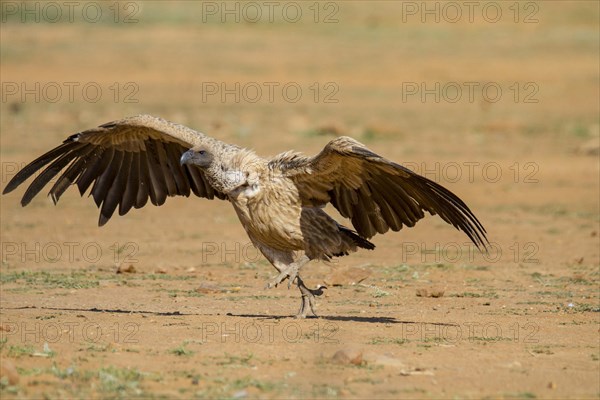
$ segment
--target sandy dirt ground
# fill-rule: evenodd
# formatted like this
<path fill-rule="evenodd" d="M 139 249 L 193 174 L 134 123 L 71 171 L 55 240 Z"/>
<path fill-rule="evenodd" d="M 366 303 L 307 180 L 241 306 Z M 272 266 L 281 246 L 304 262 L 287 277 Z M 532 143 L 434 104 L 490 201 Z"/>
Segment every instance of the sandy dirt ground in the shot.
<path fill-rule="evenodd" d="M 1 188 L 24 165 L 71 134 L 128 115 L 150 112 L 269 156 L 292 148 L 313 155 L 336 135 L 351 135 L 377 152 L 442 184 L 463 198 L 486 227 L 492 247 L 488 255 L 477 252 L 464 235 L 434 216 L 423 219 L 413 228 L 374 237 L 375 251 L 361 251 L 330 263 L 312 262 L 302 272 L 308 285 L 327 284 L 326 294 L 318 300 L 319 319 L 294 320 L 300 301 L 297 289 L 263 287 L 275 271 L 253 248 L 229 203 L 195 198 L 170 198 L 163 207 L 147 206 L 97 228 L 98 212 L 92 200 L 70 189 L 56 206 L 43 194 L 24 209 L 18 204 L 26 187 L 1 197 L 0 386 L 1 398 L 519 398 L 598 398 L 600 394 L 599 60 L 598 4 L 594 2 L 475 2 L 471 14 L 464 2 L 348 2 L 227 2 L 82 2 L 73 8 L 60 2 L 2 2 L 1 38 Z"/>

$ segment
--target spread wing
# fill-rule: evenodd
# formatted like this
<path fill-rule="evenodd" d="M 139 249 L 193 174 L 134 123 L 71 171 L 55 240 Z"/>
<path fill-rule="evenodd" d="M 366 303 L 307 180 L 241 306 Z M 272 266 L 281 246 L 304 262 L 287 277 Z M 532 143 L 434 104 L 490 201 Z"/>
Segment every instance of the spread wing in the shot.
<path fill-rule="evenodd" d="M 384 233 L 391 229 L 398 232 L 404 225 L 411 227 L 425 216 L 424 210 L 433 215 L 438 214 L 443 220 L 466 233 L 478 248 L 485 248 L 487 241 L 485 229 L 465 203 L 451 192 L 440 185 L 374 153 L 360 143 L 349 137 L 340 137 L 330 141 L 319 154 L 313 157 L 305 157 L 296 153 L 283 153 L 270 161 L 270 168 L 279 170 L 294 182 L 298 189 L 302 204 L 308 206 L 321 206 L 329 202 L 345 217 L 351 219 L 353 226 L 361 237 L 370 238 L 377 233 Z"/>
<path fill-rule="evenodd" d="M 4 189 L 3 194 L 9 193 L 35 173 L 49 164 L 32 182 L 25 192 L 20 204 L 25 207 L 57 174 L 64 170 L 50 190 L 49 194 L 55 204 L 70 185 L 76 184 L 82 196 L 92 184 L 91 194 L 100 211 L 99 226 L 104 225 L 111 217 L 118 206 L 120 215 L 124 215 L 133 208 L 141 208 L 150 200 L 153 205 L 162 205 L 168 196 L 182 195 L 187 197 L 191 192 L 200 197 L 225 199 L 223 193 L 217 191 L 210 185 L 200 169 L 190 165 L 180 166 L 180 157 L 184 152 L 197 145 L 205 143 L 218 146 L 227 145 L 185 126 L 147 115 L 139 115 L 99 126 L 70 136 L 60 145 L 31 162 L 15 175 Z"/>

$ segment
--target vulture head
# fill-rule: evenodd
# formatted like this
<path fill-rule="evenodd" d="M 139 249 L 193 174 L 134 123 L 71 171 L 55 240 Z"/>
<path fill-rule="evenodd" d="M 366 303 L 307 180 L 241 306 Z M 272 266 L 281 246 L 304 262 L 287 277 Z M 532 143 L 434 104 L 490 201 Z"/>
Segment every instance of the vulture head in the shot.
<path fill-rule="evenodd" d="M 180 159 L 180 165 L 195 165 L 201 168 L 205 169 L 210 167 L 214 159 L 213 153 L 209 149 L 202 147 L 198 149 L 193 148 L 183 153 Z"/>
<path fill-rule="evenodd" d="M 180 159 L 181 166 L 185 165 L 194 166 L 202 169 L 205 175 L 209 180 L 212 186 L 219 191 L 226 194 L 232 194 L 237 191 L 251 185 L 250 178 L 252 172 L 254 163 L 252 158 L 255 157 L 250 151 L 241 151 L 235 152 L 214 150 L 201 145 L 201 147 L 193 148 L 183 153 Z"/>

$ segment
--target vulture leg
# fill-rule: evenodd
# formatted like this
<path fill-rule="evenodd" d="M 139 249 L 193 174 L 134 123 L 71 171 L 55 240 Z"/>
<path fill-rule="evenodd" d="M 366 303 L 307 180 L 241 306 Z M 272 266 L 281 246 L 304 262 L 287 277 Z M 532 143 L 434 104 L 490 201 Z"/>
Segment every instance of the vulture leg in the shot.
<path fill-rule="evenodd" d="M 297 284 L 302 296 L 301 301 L 301 307 L 298 314 L 297 313 L 296 318 L 306 318 L 309 307 L 313 316 L 317 317 L 315 310 L 315 296 L 319 296 L 323 294 L 323 289 L 326 289 L 326 286 L 318 285 L 316 289 L 310 289 L 305 286 L 301 278 L 298 275 L 297 280 Z"/>
<path fill-rule="evenodd" d="M 311 260 L 305 255 L 304 255 L 296 261 L 290 264 L 280 271 L 279 275 L 272 279 L 267 283 L 267 288 L 277 287 L 281 283 L 287 278 L 289 278 L 288 285 L 288 290 L 291 286 L 291 285 L 298 275 L 299 269 Z"/>
<path fill-rule="evenodd" d="M 274 279 L 269 280 L 265 288 L 268 289 L 276 286 L 281 283 L 286 279 L 289 278 L 288 286 L 295 281 L 301 293 L 301 307 L 296 317 L 299 318 L 306 318 L 309 309 L 312 315 L 316 317 L 315 308 L 316 303 L 315 296 L 319 296 L 323 294 L 323 290 L 327 287 L 319 285 L 314 289 L 309 289 L 298 274 L 302 266 L 310 261 L 309 256 L 303 255 L 296 260 L 293 259 L 293 252 L 284 252 L 272 249 L 259 243 L 257 246 L 262 253 L 277 270 L 280 273 Z"/>

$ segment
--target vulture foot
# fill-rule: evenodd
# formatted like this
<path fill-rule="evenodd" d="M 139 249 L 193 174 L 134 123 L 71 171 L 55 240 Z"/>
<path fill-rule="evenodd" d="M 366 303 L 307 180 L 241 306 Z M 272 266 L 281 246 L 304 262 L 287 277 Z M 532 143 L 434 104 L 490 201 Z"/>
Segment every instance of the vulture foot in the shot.
<path fill-rule="evenodd" d="M 296 279 L 298 275 L 300 268 L 310 261 L 308 257 L 305 255 L 299 259 L 295 262 L 287 266 L 281 270 L 279 275 L 267 282 L 266 288 L 269 289 L 277 286 L 281 283 L 287 278 L 289 278 L 288 285 L 288 290 L 291 286 L 291 285 Z"/>
<path fill-rule="evenodd" d="M 309 310 L 313 316 L 318 317 L 315 311 L 315 307 L 316 303 L 315 296 L 321 296 L 324 292 L 322 291 L 328 287 L 319 285 L 314 289 L 310 289 L 304 285 L 304 283 L 298 275 L 297 280 L 297 284 L 302 296 L 301 299 L 301 308 L 295 318 L 306 318 Z"/>
<path fill-rule="evenodd" d="M 269 281 L 266 286 L 267 290 L 271 288 L 276 287 L 286 279 L 289 278 L 288 285 L 288 290 L 290 287 L 292 282 L 296 279 L 298 274 L 299 268 L 298 264 L 294 263 L 287 267 L 277 276 Z"/>

